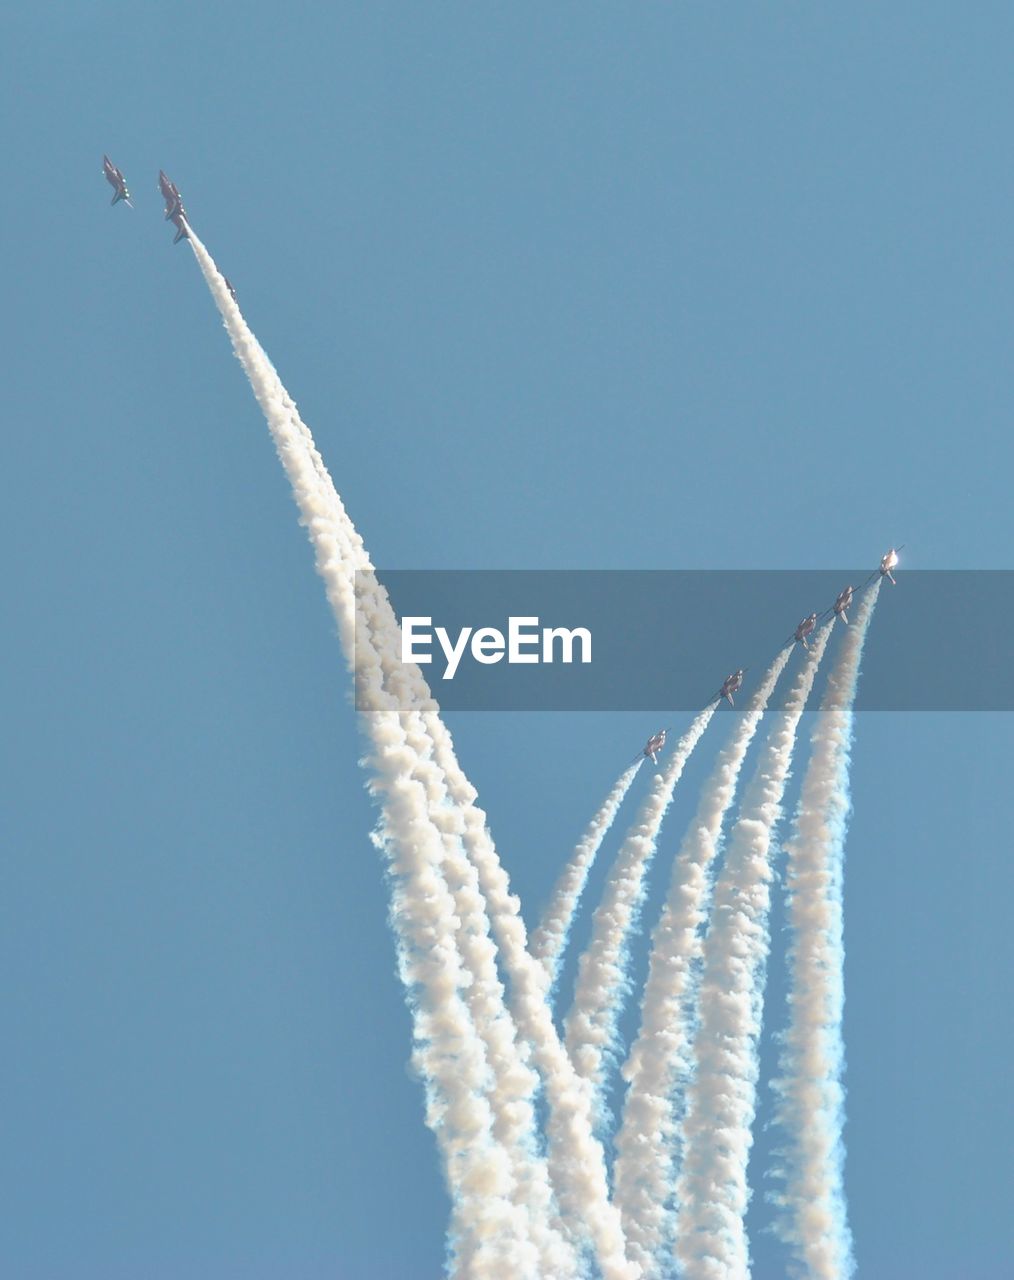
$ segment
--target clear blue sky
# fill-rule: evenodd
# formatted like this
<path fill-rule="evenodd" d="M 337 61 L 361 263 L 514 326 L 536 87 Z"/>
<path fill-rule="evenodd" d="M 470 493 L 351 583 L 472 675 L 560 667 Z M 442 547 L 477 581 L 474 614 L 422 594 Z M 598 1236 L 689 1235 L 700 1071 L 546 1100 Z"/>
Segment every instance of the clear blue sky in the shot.
<path fill-rule="evenodd" d="M 3 269 L 5 634 L 0 1006 L 3 1015 L 0 1273 L 23 1280 L 423 1279 L 440 1273 L 447 1205 L 409 1049 L 353 715 L 333 625 L 261 419 L 185 245 L 172 248 L 154 183 L 160 165 L 179 183 L 195 226 L 235 285 L 245 313 L 298 401 L 378 564 L 402 567 L 870 567 L 893 541 L 918 568 L 1012 567 L 1010 351 L 1014 308 L 1013 16 L 1008 5 L 852 4 L 846 10 L 696 5 L 55 3 L 0 12 L 0 131 L 9 211 Z M 868 715 L 859 720 L 847 879 L 848 1194 L 863 1280 L 999 1276 L 1014 1255 L 1010 1198 L 1010 716 Z M 451 724 L 528 913 L 536 912 L 582 824 L 650 729 L 642 716 L 471 715 Z M 760 1198 L 750 1211 L 757 1278 L 780 1280 L 785 1266 Z M 673 851 L 717 738 L 688 775 L 662 849 Z M 111 207 L 99 163 L 105 150 L 125 171 L 137 208 Z M 771 989 L 773 1028 L 781 1016 L 780 934 Z M 905 608 L 904 579 L 881 607 Z"/>

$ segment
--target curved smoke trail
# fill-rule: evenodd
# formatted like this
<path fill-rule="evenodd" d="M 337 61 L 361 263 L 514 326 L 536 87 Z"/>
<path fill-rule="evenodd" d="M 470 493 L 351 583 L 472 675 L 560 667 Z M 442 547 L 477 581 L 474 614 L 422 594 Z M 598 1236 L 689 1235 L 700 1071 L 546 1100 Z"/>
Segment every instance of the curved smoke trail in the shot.
<path fill-rule="evenodd" d="M 566 1020 L 566 1048 L 578 1074 L 592 1084 L 599 1106 L 608 1062 L 615 1052 L 616 1028 L 622 998 L 627 988 L 627 944 L 643 903 L 646 873 L 656 850 L 659 832 L 677 783 L 692 752 L 707 727 L 718 705 L 716 700 L 697 715 L 687 732 L 680 738 L 664 769 L 656 775 L 650 794 L 643 803 L 637 822 L 626 835 L 604 890 L 603 900 L 594 913 L 591 940 L 580 959 L 573 1003 Z"/>
<path fill-rule="evenodd" d="M 418 668 L 398 663 L 398 677 L 407 683 L 409 701 L 418 707 L 423 734 L 461 825 L 461 839 L 477 875 L 504 967 L 510 980 L 510 1003 L 518 1031 L 529 1047 L 544 1083 L 548 1105 L 547 1136 L 552 1180 L 573 1237 L 591 1242 L 604 1280 L 636 1280 L 637 1268 L 628 1263 L 619 1213 L 609 1200 L 604 1150 L 594 1135 L 591 1097 L 585 1084 L 577 1075 L 553 1024 L 546 973 L 530 954 L 524 921 L 487 827 L 485 813 L 476 805 L 477 793 L 458 763 L 451 736 Z M 384 630 L 392 647 L 397 623 L 386 596 L 375 578 L 361 539 L 345 512 L 308 430 L 286 395 L 287 404 L 324 489 L 329 489 L 333 518 L 345 527 L 348 551 L 359 571 L 357 591 L 374 599 L 376 609 L 391 622 Z M 204 254 L 214 278 L 205 272 L 228 329 L 232 315 L 244 324 L 212 261 Z M 537 1187 L 540 1204 L 545 1204 L 548 1186 L 530 1160 L 524 1176 L 525 1185 Z M 515 1106 L 531 1108 L 534 1087 Z M 558 1262 L 548 1275 L 566 1275 Z"/>
<path fill-rule="evenodd" d="M 552 897 L 540 923 L 530 936 L 530 951 L 545 967 L 552 988 L 555 983 L 569 932 L 593 862 L 643 761 L 643 756 L 624 771 L 589 824 L 555 885 Z"/>
<path fill-rule="evenodd" d="M 376 611 L 377 593 L 356 592 L 353 572 L 366 553 L 343 509 L 309 435 L 269 361 L 253 337 L 203 245 L 191 233 L 191 245 L 265 416 L 312 542 L 347 657 L 355 656 L 355 678 L 373 743 L 373 763 L 379 774 L 371 787 L 381 800 L 382 816 L 378 837 L 393 877 L 391 918 L 398 938 L 400 971 L 414 997 L 415 1059 L 427 1083 L 427 1121 L 437 1134 L 444 1154 L 453 1203 L 452 1238 L 457 1275 L 498 1278 L 506 1268 L 536 1278 L 550 1258 L 564 1275 L 574 1274 L 573 1253 L 546 1221 L 550 1193 L 531 1151 L 518 1151 L 516 1092 L 525 1070 L 503 1002 L 486 917 L 474 870 L 460 853 L 455 893 L 450 892 L 443 874 L 460 841 L 454 831 L 433 821 L 434 808 L 448 808 L 442 780 L 428 758 L 429 740 L 417 710 L 409 710 L 386 688 L 404 676 L 391 666 L 391 649 L 397 654 L 393 614 Z M 504 1145 L 505 1130 L 514 1134 L 514 1151 Z M 521 1080 L 522 1096 L 532 1088 Z"/>
<path fill-rule="evenodd" d="M 768 930 L 772 839 L 778 823 L 798 726 L 834 624 L 831 620 L 816 635 L 803 666 L 770 733 L 727 842 L 723 867 L 717 881 L 711 923 L 705 938 L 699 1002 L 699 1022 L 690 1055 L 697 1069 L 687 1089 L 682 1170 L 676 1186 L 676 1254 L 687 1280 L 738 1280 L 749 1275 L 749 1258 L 744 1219 L 750 1195 L 747 1174 L 755 1109 L 764 986 L 770 939 Z"/>
<path fill-rule="evenodd" d="M 717 761 L 675 862 L 668 899 L 652 937 L 648 975 L 641 1007 L 641 1029 L 622 1072 L 629 1086 L 617 1142 L 614 1201 L 619 1205 L 630 1252 L 648 1277 L 656 1275 L 670 1222 L 668 1207 L 679 1135 L 673 1095 L 687 1076 L 693 1002 L 701 944 L 697 933 L 709 907 L 711 866 L 718 849 L 723 820 L 733 799 L 741 765 L 778 679 L 792 652 L 788 646 L 778 654 Z"/>
<path fill-rule="evenodd" d="M 520 906 L 496 852 L 474 789 L 459 766 L 449 733 L 419 669 L 401 664 L 398 622 L 307 429 L 269 361 L 249 330 L 203 245 L 192 235 L 192 247 L 266 417 L 311 540 L 350 664 L 372 742 L 373 790 L 382 805 L 376 840 L 392 873 L 392 922 L 397 938 L 399 965 L 412 1003 L 416 1061 L 426 1081 L 427 1120 L 441 1146 L 453 1199 L 452 1237 L 454 1274 L 462 1280 L 492 1280 L 504 1275 L 567 1280 L 581 1270 L 573 1248 L 560 1229 L 546 1162 L 538 1150 L 534 1105 L 540 1071 L 547 1091 L 549 1167 L 572 1238 L 591 1241 L 604 1280 L 636 1280 L 657 1253 L 637 1239 L 634 1262 L 627 1259 L 620 1211 L 609 1201 L 604 1154 L 592 1128 L 593 1091 L 575 1068 L 556 1033 L 549 1004 L 551 964 L 530 953 Z M 721 832 L 721 813 L 710 836 L 707 821 L 695 834 L 699 856 L 687 860 L 692 878 L 682 888 L 680 907 L 696 910 L 689 955 L 700 951 L 695 931 L 709 892 L 708 868 Z M 803 1184 L 790 1157 L 785 1203 L 793 1223 L 784 1230 L 808 1260 L 820 1254 L 817 1229 L 793 1195 Z M 803 1059 L 793 1055 L 792 1028 L 786 1039 L 780 1115 L 791 1131 L 793 1078 Z M 635 1089 L 646 1081 L 636 1045 L 626 1072 L 632 1083 L 621 1139 L 638 1104 Z M 617 1171 L 617 1201 L 633 1157 L 621 1145 Z M 684 1017 L 689 1013 L 695 974 L 690 971 L 679 1003 Z M 497 969 L 498 957 L 510 981 L 510 1013 Z M 628 1135 L 637 1148 L 646 1135 L 633 1127 Z M 670 1187 L 666 1185 L 657 1207 L 663 1218 Z M 678 1051 L 674 1074 L 686 1069 L 685 1055 Z M 727 808 L 743 756 L 733 770 Z"/>
<path fill-rule="evenodd" d="M 783 1168 L 784 1194 L 771 1197 L 782 1209 L 775 1228 L 804 1264 L 812 1280 L 845 1280 L 855 1269 L 843 1188 L 843 1045 L 841 1029 L 844 1000 L 843 972 L 844 962 L 842 892 L 845 833 L 850 806 L 848 776 L 854 714 L 853 707 L 863 647 L 882 579 L 866 593 L 843 641 L 840 657 L 830 676 L 811 737 L 811 759 L 805 775 L 787 853 L 788 920 L 791 927 L 789 1025 L 782 1039 L 779 1079 L 772 1083 L 777 1095 L 776 1117 L 787 1137 Z"/>

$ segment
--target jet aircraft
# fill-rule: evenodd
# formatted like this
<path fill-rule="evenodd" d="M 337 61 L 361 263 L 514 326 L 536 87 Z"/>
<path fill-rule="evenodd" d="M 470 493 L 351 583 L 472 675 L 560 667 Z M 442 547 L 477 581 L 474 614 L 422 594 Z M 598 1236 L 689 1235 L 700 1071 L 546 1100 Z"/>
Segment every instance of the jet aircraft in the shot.
<path fill-rule="evenodd" d="M 161 169 L 159 175 L 159 189 L 166 202 L 165 219 L 171 220 L 177 229 L 177 233 L 173 240 L 174 244 L 185 238 L 190 238 L 186 223 L 187 217 L 179 190 Z"/>
<path fill-rule="evenodd" d="M 880 577 L 887 577 L 893 586 L 897 584 L 891 572 L 897 565 L 899 560 L 898 550 L 891 547 L 882 559 L 879 569 Z"/>
<path fill-rule="evenodd" d="M 667 730 L 663 729 L 651 736 L 648 741 L 643 750 L 643 756 L 651 759 L 653 764 L 657 764 L 658 755 L 665 743 Z"/>
<path fill-rule="evenodd" d="M 889 580 L 892 585 L 897 585 L 892 573 L 899 561 L 899 553 L 905 544 L 901 544 L 898 548 L 891 547 L 882 558 L 878 569 L 874 571 L 866 581 L 865 585 L 876 580 L 878 576 Z"/>
<path fill-rule="evenodd" d="M 182 205 L 179 191 L 175 184 L 168 178 L 164 171 L 159 170 L 159 189 L 166 203 L 165 218 L 169 218 L 177 204 Z"/>
<path fill-rule="evenodd" d="M 848 625 L 847 610 L 851 607 L 853 596 L 853 587 L 849 585 L 840 592 L 830 613 L 842 620 L 845 625 Z"/>
<path fill-rule="evenodd" d="M 132 208 L 130 196 L 123 174 L 112 162 L 107 155 L 103 155 L 103 173 L 106 179 L 115 190 L 111 202 L 112 206 L 122 199 Z"/>
<path fill-rule="evenodd" d="M 744 669 L 740 669 L 727 676 L 721 687 L 714 696 L 713 701 L 723 698 L 728 701 L 730 706 L 734 705 L 732 694 L 739 691 L 743 684 Z"/>
<path fill-rule="evenodd" d="M 817 620 L 817 614 L 813 613 L 800 621 L 791 637 L 787 643 L 797 642 L 802 643 L 803 647 L 809 649 L 807 637 L 812 633 L 816 626 Z"/>

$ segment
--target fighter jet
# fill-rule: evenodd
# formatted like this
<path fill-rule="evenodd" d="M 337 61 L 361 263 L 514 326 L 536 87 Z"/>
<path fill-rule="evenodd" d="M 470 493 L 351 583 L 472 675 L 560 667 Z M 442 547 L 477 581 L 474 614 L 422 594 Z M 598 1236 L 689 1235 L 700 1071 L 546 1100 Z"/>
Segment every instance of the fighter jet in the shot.
<path fill-rule="evenodd" d="M 853 587 L 849 584 L 837 597 L 831 613 L 842 620 L 845 625 L 848 625 L 847 610 L 851 607 L 853 596 Z"/>
<path fill-rule="evenodd" d="M 165 216 L 168 220 L 177 204 L 182 209 L 182 203 L 179 191 L 175 185 L 161 169 L 159 175 L 159 190 L 166 202 Z"/>
<path fill-rule="evenodd" d="M 899 552 L 906 544 L 902 544 L 897 548 L 890 548 L 887 553 L 883 556 L 878 569 L 871 574 L 864 586 L 871 582 L 875 581 L 877 577 L 888 579 L 892 585 L 897 585 L 891 571 L 897 566 L 899 559 Z"/>
<path fill-rule="evenodd" d="M 742 685 L 745 669 L 739 669 L 726 677 L 721 687 L 710 701 L 715 701 L 723 697 L 732 707 L 734 704 L 732 694 L 739 691 Z"/>
<path fill-rule="evenodd" d="M 899 560 L 898 549 L 890 548 L 888 552 L 883 556 L 879 569 L 880 577 L 887 577 L 892 584 L 896 586 L 896 582 L 892 575 L 891 570 L 895 568 Z"/>
<path fill-rule="evenodd" d="M 657 733 L 650 737 L 643 750 L 643 756 L 651 759 L 653 764 L 657 765 L 658 754 L 661 750 L 665 743 L 667 730 L 663 729 Z"/>
<path fill-rule="evenodd" d="M 813 613 L 800 621 L 793 634 L 786 642 L 791 643 L 798 642 L 802 644 L 804 648 L 809 648 L 807 637 L 812 633 L 816 626 L 817 622 L 817 614 Z"/>
<path fill-rule="evenodd" d="M 161 169 L 159 175 L 159 189 L 166 202 L 165 219 L 173 222 L 177 229 L 173 244 L 178 243 L 181 239 L 188 238 L 189 234 L 186 224 L 187 215 L 178 189 Z"/>
<path fill-rule="evenodd" d="M 111 161 L 108 156 L 103 155 L 103 173 L 106 179 L 115 190 L 110 204 L 115 205 L 119 200 L 123 200 L 132 208 L 130 196 L 123 174 Z"/>

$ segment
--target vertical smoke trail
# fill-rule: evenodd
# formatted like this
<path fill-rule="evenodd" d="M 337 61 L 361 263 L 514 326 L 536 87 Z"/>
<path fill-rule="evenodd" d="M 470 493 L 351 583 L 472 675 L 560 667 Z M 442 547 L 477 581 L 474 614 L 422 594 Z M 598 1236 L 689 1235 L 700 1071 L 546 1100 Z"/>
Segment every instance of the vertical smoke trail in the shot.
<path fill-rule="evenodd" d="M 639 1280 L 640 1269 L 628 1261 L 619 1213 L 609 1199 L 604 1150 L 593 1132 L 591 1090 L 577 1074 L 555 1028 L 549 998 L 549 980 L 544 967 L 531 954 L 518 898 L 511 892 L 508 877 L 499 860 L 474 789 L 457 764 L 449 734 L 438 715 L 426 716 L 426 722 L 433 738 L 435 758 L 446 775 L 449 793 L 462 812 L 464 823 L 463 841 L 477 870 L 504 966 L 510 981 L 511 1008 L 522 1036 L 528 1041 L 545 1086 L 548 1105 L 547 1132 L 550 1166 L 566 1223 L 575 1237 L 591 1241 L 603 1280 Z"/>
<path fill-rule="evenodd" d="M 688 1073 L 688 1054 L 693 998 L 701 945 L 697 930 L 706 915 L 710 893 L 710 871 L 718 846 L 724 817 L 733 799 L 740 768 L 776 683 L 792 651 L 788 646 L 779 653 L 719 756 L 675 862 L 668 899 L 652 938 L 648 976 L 642 1002 L 640 1031 L 622 1072 L 629 1084 L 617 1146 L 614 1200 L 620 1207 L 631 1255 L 640 1263 L 646 1276 L 656 1275 L 669 1221 L 668 1207 L 678 1135 L 673 1095 Z"/>
<path fill-rule="evenodd" d="M 453 839 L 445 853 L 444 874 L 451 887 L 460 921 L 458 941 L 474 979 L 467 998 L 488 1052 L 496 1083 L 490 1097 L 494 1103 L 494 1134 L 510 1152 L 517 1186 L 515 1201 L 528 1207 L 531 1237 L 539 1250 L 541 1276 L 572 1277 L 580 1267 L 571 1240 L 562 1234 L 546 1161 L 537 1150 L 534 1101 L 540 1082 L 529 1062 L 530 1043 L 519 1044 L 516 1024 L 506 1012 L 503 989 L 496 970 L 496 950 L 489 936 L 490 923 L 479 875 L 483 867 L 498 863 L 481 813 L 462 799 L 476 795 L 457 763 L 450 738 L 418 667 L 400 663 L 400 635 L 386 594 L 370 568 L 357 574 L 357 595 L 373 636 L 383 636 L 384 674 L 391 686 L 399 686 L 399 705 L 419 708 L 411 717 L 414 739 L 428 758 L 427 771 L 431 792 L 431 820 Z M 596 1211 L 596 1202 L 584 1195 L 578 1215 Z M 578 1160 L 590 1159 L 594 1170 L 594 1153 L 578 1147 Z M 608 1206 L 603 1178 L 604 1224 L 614 1211 Z M 582 1171 L 583 1183 L 594 1187 L 594 1176 Z M 574 1181 L 566 1165 L 565 1189 Z M 587 1229 L 570 1233 L 587 1239 Z M 610 1273 L 607 1253 L 603 1274 Z"/>
<path fill-rule="evenodd" d="M 505 1150 L 493 1140 L 493 1121 L 486 1095 L 489 1070 L 462 995 L 470 981 L 455 945 L 453 907 L 437 865 L 438 855 L 420 829 L 421 785 L 408 776 L 414 753 L 407 746 L 395 716 L 373 716 L 374 763 L 379 775 L 370 788 L 382 800 L 383 814 L 375 839 L 387 858 L 392 881 L 391 921 L 396 933 L 399 971 L 412 1000 L 415 1044 L 412 1058 L 426 1084 L 426 1121 L 441 1142 L 453 1207 L 450 1233 L 452 1275 L 462 1280 L 493 1280 L 515 1270 L 533 1280 L 541 1274 L 531 1247 L 523 1215 L 512 1198 L 512 1173 Z"/>
<path fill-rule="evenodd" d="M 642 756 L 622 774 L 589 824 L 577 845 L 573 855 L 557 881 L 552 897 L 540 923 L 529 939 L 531 952 L 545 967 L 551 987 L 555 984 L 562 955 L 577 907 L 594 860 L 643 761 Z"/>
<path fill-rule="evenodd" d="M 749 1275 L 749 1258 L 744 1219 L 749 1199 L 747 1172 L 755 1110 L 764 983 L 769 946 L 768 918 L 770 899 L 771 847 L 789 771 L 798 726 L 833 625 L 832 619 L 817 634 L 783 710 L 773 726 L 727 842 L 724 864 L 716 885 L 711 923 L 705 938 L 699 1005 L 699 1023 L 690 1056 L 697 1069 L 687 1089 L 683 1164 L 676 1188 L 676 1254 L 687 1280 L 738 1280 Z"/>
<path fill-rule="evenodd" d="M 354 672 L 360 693 L 374 709 L 366 718 L 374 744 L 374 759 L 379 775 L 373 786 L 384 805 L 379 837 L 394 877 L 392 920 L 398 933 L 400 970 L 419 1001 L 415 1008 L 416 1060 L 427 1081 L 427 1118 L 443 1147 L 454 1206 L 452 1230 L 457 1275 L 494 1278 L 509 1272 L 534 1277 L 541 1273 L 538 1259 L 528 1240 L 531 1225 L 512 1194 L 516 1189 L 507 1153 L 492 1137 L 497 1123 L 489 1105 L 490 1077 L 485 1048 L 474 1027 L 476 980 L 461 964 L 455 902 L 440 871 L 451 845 L 431 820 L 432 797 L 425 783 L 429 766 L 413 739 L 425 738 L 417 712 L 401 717 L 391 711 L 396 704 L 384 687 L 383 647 L 359 644 Z M 357 609 L 350 552 L 359 538 L 338 536 L 335 510 L 321 487 L 322 463 L 308 449 L 308 433 L 273 369 L 249 331 L 203 245 L 191 233 L 191 244 L 264 413 L 314 547 L 347 655 L 353 654 Z M 565 1265 L 560 1274 L 573 1274 L 564 1251 L 550 1250 Z M 495 994 L 487 981 L 482 1000 Z M 472 995 L 472 1016 L 463 1001 Z M 516 1052 L 511 1065 L 523 1070 Z"/>
<path fill-rule="evenodd" d="M 325 514 L 304 517 L 316 546 L 336 527 L 344 530 L 336 548 L 330 552 L 345 569 L 358 568 L 357 596 L 373 603 L 369 633 L 386 637 L 381 651 L 390 653 L 390 673 L 408 688 L 408 703 L 419 710 L 417 727 L 462 824 L 461 837 L 478 879 L 511 987 L 511 1007 L 519 1033 L 528 1044 L 544 1082 L 549 1109 L 547 1136 L 554 1183 L 573 1235 L 591 1242 L 604 1280 L 636 1280 L 638 1269 L 627 1262 L 619 1214 L 609 1200 L 604 1151 L 594 1136 L 589 1091 L 575 1074 L 552 1021 L 546 972 L 529 954 L 524 921 L 486 826 L 485 813 L 475 805 L 476 791 L 459 766 L 449 733 L 418 669 L 401 665 L 396 638 L 397 623 L 385 594 L 376 582 L 361 539 L 345 513 L 306 428 L 246 326 L 207 252 L 197 243 L 193 247 L 237 351 L 265 411 L 273 398 L 283 407 L 317 479 Z M 521 1177 L 543 1197 L 535 1206 L 542 1215 L 548 1187 L 543 1185 L 540 1171 L 532 1160 Z M 544 1274 L 564 1277 L 569 1271 L 557 1261 Z M 341 627 L 347 615 L 331 600 Z M 344 635 L 345 651 L 350 654 L 354 636 Z M 518 1104 L 531 1106 L 532 1089 Z M 268 380 L 265 392 L 258 390 L 258 378 Z M 560 1253 L 550 1242 L 545 1251 Z"/>
<path fill-rule="evenodd" d="M 493 1109 L 493 1135 L 508 1153 L 516 1186 L 512 1198 L 527 1213 L 528 1231 L 539 1255 L 538 1277 L 559 1276 L 563 1280 L 576 1275 L 580 1267 L 572 1244 L 561 1234 L 546 1162 L 538 1147 L 534 1098 L 539 1086 L 538 1077 L 529 1063 L 529 1046 L 518 1044 L 517 1029 L 504 1004 L 504 990 L 497 971 L 496 949 L 489 935 L 489 922 L 475 867 L 463 851 L 461 811 L 449 801 L 442 773 L 430 762 L 425 769 L 431 818 L 444 835 L 445 851 L 442 872 L 451 890 L 458 922 L 457 939 L 464 963 L 472 978 L 465 1000 L 485 1046 L 494 1081 L 488 1093 Z M 407 736 L 421 752 L 432 753 L 432 742 L 418 714 L 402 715 L 402 722 L 410 721 Z"/>
<path fill-rule="evenodd" d="M 538 1149 L 534 1101 L 540 1082 L 529 1062 L 529 1046 L 518 1042 L 517 1028 L 506 1008 L 489 921 L 477 870 L 463 849 L 464 815 L 448 794 L 446 775 L 434 758 L 432 726 L 442 722 L 419 670 L 400 663 L 400 635 L 386 595 L 371 570 L 357 574 L 357 595 L 361 620 L 356 637 L 378 646 L 384 681 L 396 691 L 403 729 L 420 756 L 414 773 L 425 781 L 430 819 L 445 837 L 443 875 L 450 888 L 458 921 L 457 942 L 471 979 L 465 999 L 484 1044 L 494 1079 L 488 1095 L 493 1107 L 493 1134 L 509 1154 L 516 1186 L 512 1198 L 527 1213 L 529 1233 L 540 1257 L 538 1276 L 573 1277 L 580 1268 L 572 1244 L 561 1233 L 546 1161 Z"/>
<path fill-rule="evenodd" d="M 510 1198 L 524 1215 L 524 1231 L 538 1250 L 538 1265 L 524 1271 L 525 1275 L 574 1277 L 580 1269 L 573 1247 L 556 1226 L 556 1208 L 544 1157 L 538 1152 L 533 1098 L 538 1082 L 528 1062 L 527 1047 L 520 1057 L 515 1026 L 504 1005 L 504 991 L 496 970 L 496 949 L 489 935 L 489 925 L 475 870 L 461 847 L 460 826 L 454 808 L 447 804 L 443 787 L 434 787 L 430 781 L 426 786 L 430 813 L 444 838 L 444 854 L 440 872 L 450 889 L 455 917 L 455 937 L 466 974 L 465 1002 L 486 1051 L 492 1078 L 486 1082 L 486 1096 L 492 1106 L 492 1134 L 509 1159 L 513 1185 Z M 424 740 L 415 715 L 416 724 L 406 732 L 406 740 L 413 744 Z M 403 727 L 408 716 L 400 716 Z M 415 775 L 424 773 L 416 766 Z"/>
<path fill-rule="evenodd" d="M 849 809 L 848 774 L 854 714 L 853 707 L 863 646 L 880 586 L 880 578 L 866 595 L 844 638 L 839 659 L 830 676 L 811 737 L 811 759 L 805 775 L 787 853 L 788 918 L 791 927 L 789 1025 L 782 1042 L 779 1079 L 773 1083 L 777 1096 L 777 1118 L 787 1135 L 783 1196 L 773 1197 L 783 1210 L 775 1229 L 792 1248 L 813 1280 L 845 1280 L 855 1268 L 843 1189 L 843 1046 L 841 1028 L 844 1001 L 842 888 L 845 834 Z"/>
<path fill-rule="evenodd" d="M 591 939 L 580 960 L 573 1004 L 566 1020 L 566 1047 L 578 1074 L 592 1084 L 599 1105 L 608 1062 L 615 1048 L 616 1026 L 622 996 L 627 988 L 627 944 L 645 895 L 645 876 L 656 849 L 659 831 L 686 763 L 719 705 L 716 700 L 699 713 L 676 746 L 663 771 L 656 775 L 650 794 L 644 802 L 636 824 L 626 836 L 606 885 L 602 902 L 594 913 Z"/>

